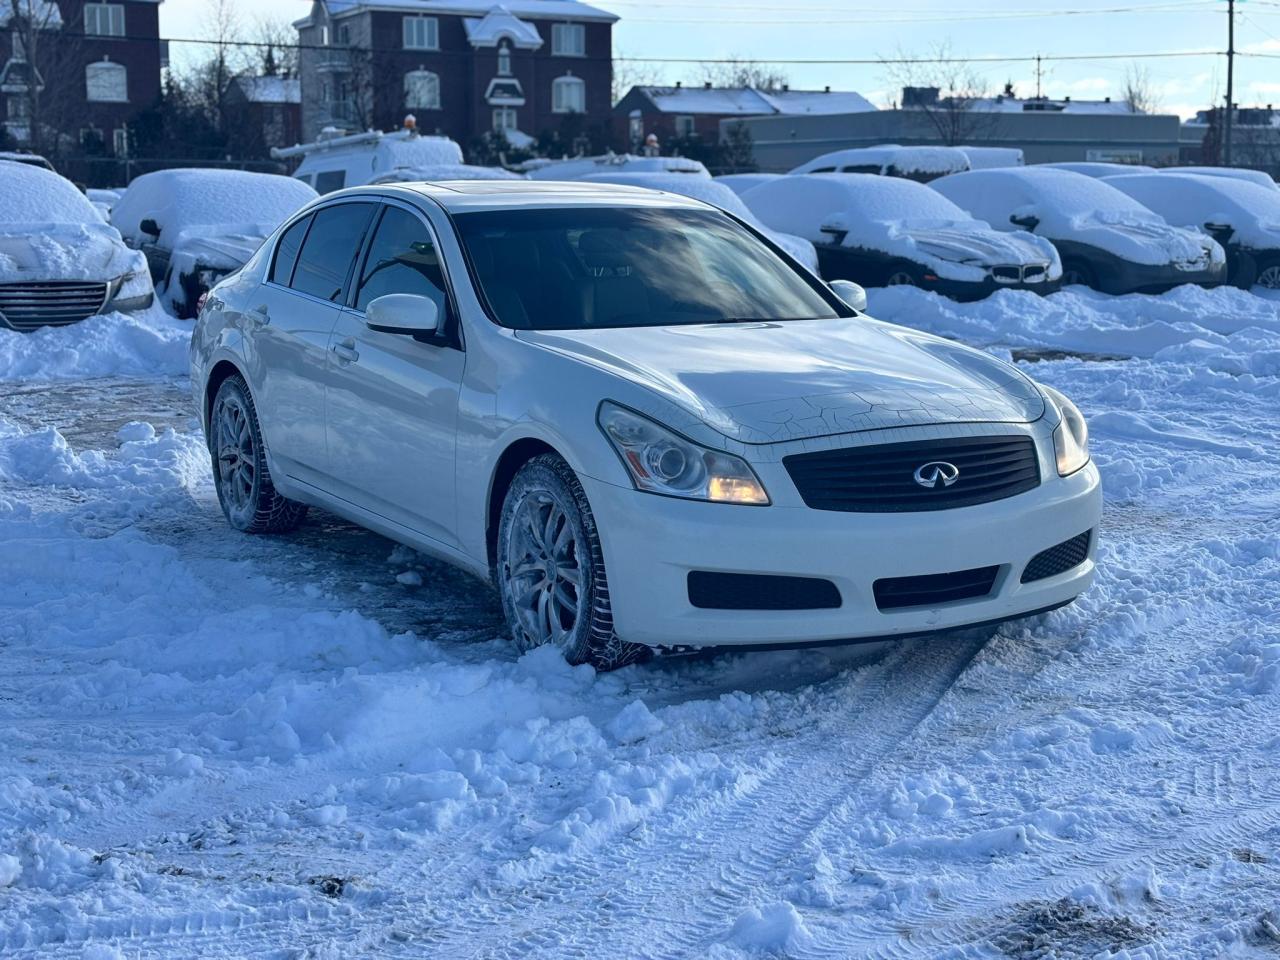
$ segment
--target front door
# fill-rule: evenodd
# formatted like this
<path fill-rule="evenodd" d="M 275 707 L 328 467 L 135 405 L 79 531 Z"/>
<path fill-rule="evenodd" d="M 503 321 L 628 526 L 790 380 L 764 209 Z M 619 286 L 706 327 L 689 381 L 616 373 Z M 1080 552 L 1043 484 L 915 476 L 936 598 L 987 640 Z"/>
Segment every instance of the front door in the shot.
<path fill-rule="evenodd" d="M 449 299 L 434 236 L 424 219 L 407 207 L 387 203 L 380 214 L 348 308 L 341 311 L 331 337 L 326 397 L 328 451 L 337 494 L 365 509 L 446 544 L 456 544 L 455 453 L 458 396 L 465 362 L 453 331 L 456 319 Z M 392 293 L 416 294 L 436 301 L 446 332 L 425 342 L 412 336 L 369 330 L 364 321 L 364 310 L 375 298 Z"/>

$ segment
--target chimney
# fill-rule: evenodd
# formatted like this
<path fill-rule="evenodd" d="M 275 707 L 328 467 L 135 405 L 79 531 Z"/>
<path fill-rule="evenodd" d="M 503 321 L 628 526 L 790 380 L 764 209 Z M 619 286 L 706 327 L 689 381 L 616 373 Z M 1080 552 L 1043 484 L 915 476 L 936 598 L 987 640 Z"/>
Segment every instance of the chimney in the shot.
<path fill-rule="evenodd" d="M 1063 100 L 1064 103 L 1069 103 L 1072 101 L 1071 100 L 1070 96 L 1066 96 Z"/>
<path fill-rule="evenodd" d="M 1113 101 L 1112 100 L 1111 96 L 1106 96 L 1104 102 L 1106 103 L 1110 103 Z"/>
<path fill-rule="evenodd" d="M 832 88 L 828 85 L 824 87 L 824 93 L 830 93 Z"/>
<path fill-rule="evenodd" d="M 676 89 L 680 89 L 682 86 L 682 81 L 677 80 L 675 84 Z"/>
<path fill-rule="evenodd" d="M 785 94 L 785 92 L 789 92 L 789 84 L 784 83 L 782 86 L 782 90 Z"/>
<path fill-rule="evenodd" d="M 712 82 L 707 80 L 704 84 L 704 90 L 712 90 Z"/>

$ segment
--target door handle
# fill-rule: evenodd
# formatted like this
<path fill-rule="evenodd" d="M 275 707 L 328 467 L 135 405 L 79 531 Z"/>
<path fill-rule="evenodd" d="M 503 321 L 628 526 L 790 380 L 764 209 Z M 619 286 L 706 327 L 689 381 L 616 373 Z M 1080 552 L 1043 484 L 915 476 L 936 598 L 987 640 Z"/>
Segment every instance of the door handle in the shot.
<path fill-rule="evenodd" d="M 355 348 L 355 341 L 352 339 L 348 339 L 339 343 L 334 343 L 330 349 L 336 355 L 340 362 L 352 363 L 358 361 L 359 357 L 359 353 Z"/>

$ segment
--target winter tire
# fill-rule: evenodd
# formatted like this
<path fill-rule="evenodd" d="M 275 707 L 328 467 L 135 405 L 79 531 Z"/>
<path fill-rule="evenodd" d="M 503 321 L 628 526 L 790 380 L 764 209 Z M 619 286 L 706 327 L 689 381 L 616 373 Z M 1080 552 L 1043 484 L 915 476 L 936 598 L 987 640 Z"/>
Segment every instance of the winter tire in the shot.
<path fill-rule="evenodd" d="M 499 526 L 495 577 L 505 615 L 515 641 L 521 651 L 548 644 L 557 647 L 570 664 L 588 663 L 605 672 L 645 659 L 651 653 L 648 647 L 623 641 L 615 634 L 603 554 L 593 514 L 577 476 L 564 460 L 555 454 L 544 454 L 531 459 L 516 475 L 503 503 Z"/>
<path fill-rule="evenodd" d="M 247 385 L 239 375 L 231 375 L 220 385 L 211 409 L 208 434 L 215 486 L 220 504 L 228 521 L 235 529 L 252 534 L 287 532 L 297 527 L 307 512 L 307 506 L 281 496 L 273 485 L 267 465 L 260 427 L 252 397 Z"/>

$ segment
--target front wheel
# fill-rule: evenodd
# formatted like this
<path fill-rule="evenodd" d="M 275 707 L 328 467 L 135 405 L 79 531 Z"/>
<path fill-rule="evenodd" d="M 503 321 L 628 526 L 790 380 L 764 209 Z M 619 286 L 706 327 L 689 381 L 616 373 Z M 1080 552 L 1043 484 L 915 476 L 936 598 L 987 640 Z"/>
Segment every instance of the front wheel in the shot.
<path fill-rule="evenodd" d="M 640 660 L 650 652 L 647 647 L 620 640 L 614 628 L 603 555 L 593 515 L 577 476 L 563 459 L 553 454 L 544 454 L 531 459 L 516 476 L 506 496 L 500 518 L 495 579 L 512 636 L 522 651 L 549 644 L 559 650 L 570 664 L 590 663 L 599 670 L 612 670 Z"/>
<path fill-rule="evenodd" d="M 1280 290 L 1280 261 L 1265 261 L 1259 266 L 1256 281 L 1257 285 L 1269 290 Z"/>

